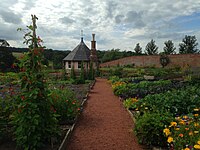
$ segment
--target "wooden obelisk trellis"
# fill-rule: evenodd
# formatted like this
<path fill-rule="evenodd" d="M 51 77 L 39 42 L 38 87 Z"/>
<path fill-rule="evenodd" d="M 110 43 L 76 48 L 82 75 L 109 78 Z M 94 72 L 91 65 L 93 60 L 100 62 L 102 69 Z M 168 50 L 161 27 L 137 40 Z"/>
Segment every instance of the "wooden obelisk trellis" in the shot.
<path fill-rule="evenodd" d="M 36 20 L 39 19 L 35 16 L 37 15 L 30 15 L 32 16 L 33 28 L 33 36 L 32 43 L 33 41 L 32 45 L 33 43 L 33 48 L 36 48 L 37 46 L 36 32 L 36 28 L 37 28 L 36 24 Z"/>

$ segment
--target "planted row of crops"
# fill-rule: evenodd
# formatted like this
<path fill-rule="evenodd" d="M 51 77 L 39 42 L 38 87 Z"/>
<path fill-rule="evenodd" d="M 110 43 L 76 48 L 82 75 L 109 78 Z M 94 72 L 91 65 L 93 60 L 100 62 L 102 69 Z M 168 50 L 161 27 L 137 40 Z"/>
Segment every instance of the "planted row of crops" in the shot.
<path fill-rule="evenodd" d="M 124 99 L 131 97 L 135 97 L 142 98 L 150 94 L 154 94 L 161 93 L 174 89 L 178 89 L 187 86 L 188 83 L 186 82 L 181 82 L 166 80 L 161 80 L 157 81 L 153 81 L 155 82 L 149 81 L 142 81 L 138 83 L 131 83 L 121 82 L 123 81 L 116 82 L 112 85 L 114 94 Z"/>
<path fill-rule="evenodd" d="M 199 81 L 197 80 L 190 82 L 164 80 L 156 81 L 142 81 L 138 83 L 131 83 L 115 77 L 112 77 L 110 81 L 112 85 L 113 90 L 116 95 L 122 97 L 124 100 L 124 106 L 130 110 L 135 114 L 136 121 L 134 130 L 138 139 L 140 143 L 145 145 L 152 146 L 168 147 L 175 150 L 184 149 L 186 150 L 195 149 L 200 145 L 199 137 L 200 129 L 199 111 L 200 105 L 200 96 Z"/>

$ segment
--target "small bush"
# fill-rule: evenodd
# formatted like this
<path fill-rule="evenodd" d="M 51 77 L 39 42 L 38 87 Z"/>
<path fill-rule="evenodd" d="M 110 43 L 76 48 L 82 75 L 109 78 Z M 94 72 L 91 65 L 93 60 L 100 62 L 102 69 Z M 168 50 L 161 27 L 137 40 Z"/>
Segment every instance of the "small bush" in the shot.
<path fill-rule="evenodd" d="M 166 146 L 166 138 L 163 133 L 163 130 L 166 124 L 169 124 L 173 118 L 171 117 L 172 115 L 167 113 L 163 114 L 157 113 L 145 113 L 144 115 L 140 117 L 136 120 L 135 129 L 136 136 L 138 137 L 139 143 L 147 145 L 162 146 Z"/>
<path fill-rule="evenodd" d="M 55 89 L 51 92 L 51 96 L 53 101 L 53 108 L 52 108 L 58 116 L 59 123 L 62 124 L 68 124 L 73 123 L 74 120 L 78 113 L 79 113 L 80 109 L 80 103 L 76 100 L 75 99 L 75 93 L 69 89 L 65 89 L 61 90 L 57 89 Z"/>

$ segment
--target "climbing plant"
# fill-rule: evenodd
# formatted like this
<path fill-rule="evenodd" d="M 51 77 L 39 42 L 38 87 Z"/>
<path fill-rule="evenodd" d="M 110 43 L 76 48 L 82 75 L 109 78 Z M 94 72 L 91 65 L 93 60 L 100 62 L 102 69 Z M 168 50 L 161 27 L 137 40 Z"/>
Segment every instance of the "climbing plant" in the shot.
<path fill-rule="evenodd" d="M 50 138 L 58 133 L 57 120 L 55 114 L 55 110 L 50 97 L 50 92 L 47 87 L 45 75 L 42 71 L 43 67 L 43 54 L 44 48 L 41 44 L 42 40 L 36 36 L 36 23 L 37 17 L 34 15 L 32 15 L 32 20 L 33 24 L 27 27 L 28 32 L 24 35 L 24 39 L 25 39 L 24 43 L 28 45 L 29 50 L 23 57 L 20 61 L 19 65 L 20 69 L 20 73 L 21 93 L 17 98 L 17 105 L 14 113 L 13 114 L 13 121 L 12 121 L 14 128 L 14 133 L 16 140 L 18 148 L 19 147 L 26 150 L 33 150 L 37 149 L 43 145 L 46 141 L 50 141 Z M 21 31 L 23 29 L 18 29 Z"/>

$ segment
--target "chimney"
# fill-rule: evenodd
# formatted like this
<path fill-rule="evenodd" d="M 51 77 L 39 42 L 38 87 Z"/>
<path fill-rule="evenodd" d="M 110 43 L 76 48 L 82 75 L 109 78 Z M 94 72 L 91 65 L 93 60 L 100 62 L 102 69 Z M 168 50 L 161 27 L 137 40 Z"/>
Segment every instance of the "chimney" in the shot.
<path fill-rule="evenodd" d="M 92 34 L 91 48 L 90 56 L 90 60 L 96 62 L 98 60 L 96 52 L 96 47 L 95 34 Z"/>
<path fill-rule="evenodd" d="M 91 49 L 95 49 L 96 51 L 96 43 L 95 38 L 95 34 L 93 32 L 92 36 L 91 47 Z"/>

